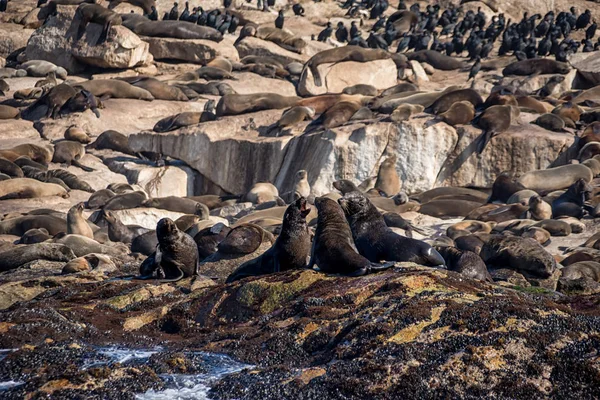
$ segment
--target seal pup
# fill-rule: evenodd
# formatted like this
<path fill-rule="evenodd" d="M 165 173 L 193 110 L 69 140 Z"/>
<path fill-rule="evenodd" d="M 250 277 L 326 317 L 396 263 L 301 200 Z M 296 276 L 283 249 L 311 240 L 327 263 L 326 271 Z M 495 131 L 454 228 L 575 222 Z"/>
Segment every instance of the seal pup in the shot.
<path fill-rule="evenodd" d="M 406 261 L 428 266 L 444 266 L 445 262 L 441 255 L 427 243 L 398 235 L 386 226 L 384 219 L 367 197 L 357 191 L 351 191 L 337 201 L 343 209 L 350 227 L 357 250 L 371 262 L 390 261 Z"/>
<path fill-rule="evenodd" d="M 359 254 L 354 243 L 351 230 L 346 220 L 344 212 L 337 202 L 326 197 L 319 197 L 314 200 L 318 211 L 317 226 L 311 252 L 311 259 L 308 268 L 318 270 L 326 273 L 341 274 L 351 276 L 361 276 L 373 272 L 393 268 L 393 263 L 386 265 L 377 265 L 372 263 L 367 259 Z"/>
<path fill-rule="evenodd" d="M 439 119 L 448 124 L 452 126 L 460 125 L 464 125 L 470 123 L 473 119 L 475 115 L 475 109 L 472 103 L 468 101 L 459 101 L 452 104 L 448 110 L 438 115 Z"/>
<path fill-rule="evenodd" d="M 56 143 L 55 145 L 53 159 L 52 157 L 52 162 L 59 163 L 63 163 L 69 166 L 74 165 L 78 167 L 87 172 L 91 172 L 95 170 L 82 164 L 78 161 L 85 155 L 85 148 L 80 142 L 64 140 Z"/>
<path fill-rule="evenodd" d="M 400 192 L 402 185 L 401 181 L 396 169 L 396 165 L 397 159 L 396 155 L 391 155 L 384 160 L 380 166 L 375 184 L 375 188 L 381 190 L 386 193 L 387 196 L 394 196 Z"/>
<path fill-rule="evenodd" d="M 390 118 L 392 121 L 397 123 L 407 121 L 412 116 L 420 113 L 424 111 L 425 106 L 418 104 L 401 104 L 391 113 Z"/>
<path fill-rule="evenodd" d="M 310 213 L 310 209 L 307 205 L 306 199 L 302 197 L 287 207 L 284 215 L 281 232 L 272 247 L 257 258 L 244 263 L 227 278 L 226 283 L 230 283 L 248 276 L 262 275 L 266 274 L 294 269 L 301 269 L 306 268 L 306 264 L 311 248 L 311 244 L 310 235 L 306 221 L 306 216 Z"/>
<path fill-rule="evenodd" d="M 145 260 L 140 267 L 140 276 L 136 279 L 152 279 L 156 275 L 161 282 L 175 282 L 184 278 L 198 275 L 199 261 L 198 250 L 195 242 L 190 236 L 179 230 L 176 224 L 170 218 L 163 218 L 157 223 L 156 234 L 158 241 L 156 252 Z"/>
<path fill-rule="evenodd" d="M 273 131 L 277 130 L 276 136 L 278 136 L 282 129 L 288 128 L 306 120 L 312 120 L 315 115 L 315 109 L 311 107 L 303 106 L 295 106 L 285 111 L 284 111 L 280 119 L 268 129 L 266 133 L 269 134 Z"/>
<path fill-rule="evenodd" d="M 91 142 L 91 138 L 89 136 L 84 130 L 80 128 L 75 125 L 72 125 L 65 131 L 64 136 L 65 140 L 74 141 L 84 144 L 88 144 Z"/>
<path fill-rule="evenodd" d="M 436 246 L 436 250 L 441 254 L 445 261 L 448 270 L 457 272 L 469 278 L 493 283 L 493 279 L 489 273 L 485 264 L 481 258 L 476 253 L 469 251 L 464 251 L 454 247 L 444 246 Z"/>
<path fill-rule="evenodd" d="M 538 195 L 535 195 L 529 198 L 528 204 L 529 206 L 529 210 L 532 219 L 539 220 L 543 220 L 552 218 L 552 209 L 551 205 L 546 202 Z"/>
<path fill-rule="evenodd" d="M 556 218 L 563 216 L 571 216 L 579 219 L 583 217 L 584 213 L 584 208 L 585 202 L 589 200 L 592 190 L 591 186 L 584 179 L 578 179 L 575 183 L 568 188 L 567 191 L 552 203 L 552 215 Z"/>
<path fill-rule="evenodd" d="M 67 216 L 67 234 L 75 234 L 84 236 L 93 239 L 94 235 L 93 231 L 83 216 L 84 204 L 82 201 L 69 209 Z"/>

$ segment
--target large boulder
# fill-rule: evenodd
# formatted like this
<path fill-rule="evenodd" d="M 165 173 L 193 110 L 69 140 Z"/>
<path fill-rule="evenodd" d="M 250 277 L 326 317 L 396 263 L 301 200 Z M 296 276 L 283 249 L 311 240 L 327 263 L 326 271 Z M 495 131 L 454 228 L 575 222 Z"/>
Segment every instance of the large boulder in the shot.
<path fill-rule="evenodd" d="M 26 46 L 28 41 L 34 30 L 32 29 L 24 29 L 23 26 L 15 24 L 0 24 L 0 56 L 5 58 L 13 52 Z"/>
<path fill-rule="evenodd" d="M 96 44 L 102 29 L 100 25 L 91 23 L 87 26 L 85 34 L 80 40 L 76 40 L 77 24 L 72 23 L 76 8 L 71 6 L 59 6 L 59 13 L 55 16 L 49 17 L 44 25 L 36 30 L 31 36 L 26 46 L 26 57 L 30 60 L 39 59 L 49 61 L 66 69 L 70 73 L 76 73 L 85 70 L 86 65 L 104 68 L 129 68 L 146 63 L 149 58 L 148 44 L 128 29 L 122 26 L 114 26 L 109 30 L 108 38 L 104 43 Z"/>
<path fill-rule="evenodd" d="M 595 86 L 600 84 L 600 51 L 593 51 L 595 52 L 583 53 L 577 53 L 572 55 L 569 60 L 571 64 L 583 78 L 584 78 L 591 84 Z"/>
<path fill-rule="evenodd" d="M 223 43 L 218 43 L 210 40 L 194 39 L 182 39 L 151 37 L 143 37 L 144 41 L 148 42 L 149 46 L 149 50 L 153 57 L 158 60 L 174 60 L 201 64 L 205 64 L 211 61 L 217 56 L 221 56 L 233 61 L 239 61 L 238 51 L 234 46 Z"/>
<path fill-rule="evenodd" d="M 322 64 L 317 67 L 322 79 L 323 86 L 315 86 L 313 76 L 309 69 L 305 75 L 303 75 L 298 84 L 298 94 L 302 96 L 311 96 L 329 93 L 340 93 L 346 87 L 358 84 L 366 84 L 371 85 L 380 90 L 386 89 L 397 84 L 397 69 L 395 63 L 390 59 L 385 60 L 377 60 L 363 63 L 351 61 L 346 62 Z"/>
<path fill-rule="evenodd" d="M 265 56 L 274 58 L 285 65 L 294 62 L 304 63 L 309 57 L 308 55 L 300 54 L 287 50 L 270 41 L 268 41 L 253 37 L 247 37 L 240 41 L 236 46 L 240 58 L 250 55 L 257 56 Z"/>

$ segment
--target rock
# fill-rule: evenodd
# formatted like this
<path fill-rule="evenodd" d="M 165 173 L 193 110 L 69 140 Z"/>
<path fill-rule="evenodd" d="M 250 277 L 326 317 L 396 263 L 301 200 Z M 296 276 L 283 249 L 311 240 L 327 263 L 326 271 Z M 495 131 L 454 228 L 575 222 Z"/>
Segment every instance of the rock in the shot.
<path fill-rule="evenodd" d="M 414 60 L 410 60 L 409 62 L 412 70 L 414 74 L 414 79 L 418 82 L 427 82 L 430 80 L 429 79 L 426 72 L 423 67 L 418 61 Z"/>
<path fill-rule="evenodd" d="M 557 290 L 563 293 L 571 295 L 590 295 L 600 293 L 600 283 L 588 278 L 583 277 L 578 279 L 568 279 L 562 278 L 558 280 Z"/>
<path fill-rule="evenodd" d="M 517 81 L 519 89 L 527 93 L 535 91 L 543 87 L 554 75 L 539 75 L 537 76 L 525 79 L 521 76 L 512 76 L 503 78 L 500 84 L 505 85 L 511 85 L 512 81 Z M 571 90 L 573 86 L 573 82 L 577 74 L 577 70 L 573 69 L 567 74 L 561 76 L 565 77 L 564 81 L 557 85 L 552 93 L 554 94 L 567 92 Z"/>
<path fill-rule="evenodd" d="M 193 39 L 180 39 L 152 37 L 143 37 L 141 38 L 149 44 L 149 50 L 155 60 L 175 60 L 206 65 L 216 57 L 221 56 L 233 61 L 239 61 L 238 50 L 232 45 L 207 40 Z"/>
<path fill-rule="evenodd" d="M 366 84 L 374 86 L 377 90 L 383 90 L 395 85 L 397 82 L 397 71 L 395 63 L 390 59 L 377 60 L 364 63 L 351 61 L 332 64 L 322 64 L 317 67 L 321 75 L 323 86 L 319 87 L 314 84 L 314 79 L 310 70 L 300 79 L 297 89 L 300 96 L 311 96 L 329 93 L 341 93 L 344 88 L 358 84 Z"/>
<path fill-rule="evenodd" d="M 236 81 L 226 81 L 238 94 L 250 94 L 263 92 L 276 93 L 285 96 L 296 96 L 296 88 L 291 82 L 281 79 L 273 79 L 265 77 L 252 73 L 247 72 L 237 73 L 236 71 L 235 76 L 239 79 Z"/>
<path fill-rule="evenodd" d="M 526 277 L 533 287 L 538 287 L 552 291 L 556 291 L 558 282 L 561 275 L 561 270 L 556 269 L 550 277 L 543 279 L 538 278 L 534 277 Z"/>
<path fill-rule="evenodd" d="M 513 285 L 521 287 L 530 287 L 531 283 L 520 273 L 511 269 L 503 268 L 496 269 L 494 268 L 489 270 L 490 274 L 495 282 L 506 282 Z"/>
<path fill-rule="evenodd" d="M 135 208 L 123 210 L 111 210 L 112 214 L 125 225 L 138 225 L 148 229 L 154 230 L 159 220 L 163 218 L 171 218 L 173 221 L 185 214 L 182 213 L 174 212 L 168 210 L 152 208 L 138 207 L 140 208 Z"/>
<path fill-rule="evenodd" d="M 114 26 L 110 29 L 107 42 L 95 45 L 103 27 L 97 24 L 89 24 L 83 37 L 77 42 L 76 37 L 76 26 L 72 22 L 76 7 L 59 7 L 59 13 L 55 16 L 49 17 L 44 25 L 37 29 L 31 36 L 27 44 L 26 53 L 27 59 L 32 60 L 39 59 L 49 61 L 66 69 L 70 74 L 83 71 L 86 65 L 108 68 L 128 68 L 144 64 L 148 58 L 148 44 L 140 40 L 138 36 L 123 26 Z"/>
<path fill-rule="evenodd" d="M 26 47 L 28 41 L 34 30 L 32 29 L 24 29 L 22 25 L 12 24 L 0 24 L 0 56 L 5 58 L 16 50 Z"/>
<path fill-rule="evenodd" d="M 267 241 L 262 243 L 255 252 L 245 255 L 239 255 L 223 254 L 218 252 L 204 259 L 200 264 L 199 270 L 200 274 L 209 277 L 214 280 L 220 282 L 225 282 L 226 278 L 242 264 L 255 258 L 262 254 L 273 245 Z"/>
<path fill-rule="evenodd" d="M 240 59 L 248 55 L 272 57 L 276 59 L 280 62 L 285 65 L 292 62 L 298 62 L 303 63 L 308 60 L 309 56 L 298 54 L 282 48 L 275 43 L 253 37 L 246 37 L 235 46 L 238 52 Z"/>
<path fill-rule="evenodd" d="M 600 51 L 595 51 L 593 52 L 585 53 L 579 52 L 572 55 L 569 59 L 570 64 L 575 68 L 577 72 L 593 86 L 600 85 Z"/>

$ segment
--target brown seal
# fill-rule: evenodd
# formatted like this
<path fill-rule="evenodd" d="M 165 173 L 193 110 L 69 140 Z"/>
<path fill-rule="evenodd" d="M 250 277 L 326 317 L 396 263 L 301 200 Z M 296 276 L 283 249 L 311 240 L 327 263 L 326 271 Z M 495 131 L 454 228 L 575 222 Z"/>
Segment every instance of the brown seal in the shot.
<path fill-rule="evenodd" d="M 342 90 L 342 94 L 354 95 L 373 96 L 377 96 L 377 90 L 374 86 L 366 84 L 359 84 L 347 87 Z"/>
<path fill-rule="evenodd" d="M 581 261 L 572 264 L 566 267 L 561 271 L 562 274 L 561 279 L 574 280 L 580 279 L 582 278 L 589 279 L 595 282 L 600 282 L 600 263 L 592 261 Z"/>
<path fill-rule="evenodd" d="M 75 255 L 71 249 L 65 245 L 48 243 L 39 243 L 23 246 L 18 246 L 8 250 L 0 252 L 0 272 L 12 270 L 32 261 L 39 260 L 44 260 L 62 262 L 67 262 L 75 258 Z"/>
<path fill-rule="evenodd" d="M 580 150 L 576 158 L 580 161 L 584 161 L 588 159 L 593 158 L 598 155 L 600 154 L 600 142 L 590 142 L 586 144 L 580 149 Z"/>
<path fill-rule="evenodd" d="M 29 178 L 15 178 L 10 180 L 0 181 L 0 200 L 14 199 L 37 198 L 51 196 L 60 196 L 64 198 L 69 197 L 68 193 L 62 186 L 52 183 L 45 183 Z"/>
<path fill-rule="evenodd" d="M 115 79 L 104 80 L 100 79 L 98 80 L 90 80 L 77 85 L 92 93 L 95 96 L 104 100 L 111 98 L 124 98 L 151 101 L 155 99 L 150 92 L 144 89 L 132 85 L 126 82 Z"/>
<path fill-rule="evenodd" d="M 156 0 L 108 0 L 109 2 L 108 8 L 113 9 L 117 6 L 122 3 L 128 3 L 135 6 L 142 8 L 145 14 L 150 14 L 152 11 L 152 7 L 156 5 Z"/>
<path fill-rule="evenodd" d="M 546 230 L 539 227 L 531 226 L 526 228 L 525 228 L 521 236 L 525 238 L 530 238 L 536 240 L 540 245 L 547 246 L 549 243 L 550 245 L 551 237 L 550 233 Z"/>
<path fill-rule="evenodd" d="M 254 224 L 243 224 L 229 230 L 226 236 L 217 246 L 218 251 L 225 254 L 250 254 L 257 250 L 263 242 L 267 241 L 273 244 L 275 240 L 274 236 L 259 226 Z"/>
<path fill-rule="evenodd" d="M 85 155 L 85 148 L 80 142 L 64 140 L 56 143 L 55 146 L 54 153 L 52 161 L 56 163 L 63 163 L 69 166 L 73 165 L 78 167 L 82 169 L 87 172 L 95 171 L 93 169 L 84 165 L 80 163 L 80 159 Z"/>
<path fill-rule="evenodd" d="M 17 108 L 6 105 L 0 105 L 0 120 L 15 119 L 21 118 L 20 117 L 20 110 Z"/>
<path fill-rule="evenodd" d="M 460 101 L 453 103 L 447 111 L 439 114 L 439 118 L 446 123 L 452 126 L 460 125 L 464 125 L 470 123 L 473 119 L 475 115 L 475 111 L 474 107 L 472 103 L 468 101 Z"/>
<path fill-rule="evenodd" d="M 103 43 L 107 40 L 109 30 L 113 26 L 122 25 L 122 20 L 120 15 L 98 4 L 91 4 L 83 3 L 76 9 L 75 17 L 79 22 L 77 33 L 77 38 L 78 40 L 82 38 L 85 32 L 87 26 L 90 22 L 104 26 L 103 27 L 102 31 L 95 45 Z"/>
<path fill-rule="evenodd" d="M 592 171 L 584 165 L 580 164 L 572 164 L 557 167 L 531 171 L 524 174 L 516 181 L 521 184 L 526 188 L 539 192 L 549 192 L 568 188 L 579 179 L 582 179 L 586 182 L 590 182 L 593 178 Z"/>
<path fill-rule="evenodd" d="M 101 150 L 102 149 L 107 149 L 117 151 L 126 154 L 131 155 L 135 155 L 135 152 L 129 147 L 128 142 L 128 138 L 124 135 L 119 132 L 113 130 L 105 131 L 98 136 L 94 142 L 87 146 L 89 148 Z"/>
<path fill-rule="evenodd" d="M 571 226 L 568 222 L 561 220 L 551 219 L 547 219 L 549 220 L 544 220 L 537 223 L 532 226 L 542 228 L 549 232 L 553 236 L 569 236 L 572 232 Z"/>
<path fill-rule="evenodd" d="M 363 106 L 362 102 L 358 101 L 341 101 L 330 108 L 321 115 L 315 122 L 317 125 L 320 121 L 325 129 L 331 129 L 342 125 L 349 121 L 352 116 Z"/>
<path fill-rule="evenodd" d="M 556 132 L 563 132 L 565 127 L 565 121 L 559 116 L 555 114 L 551 113 L 546 113 L 537 118 L 533 123 L 545 129 Z"/>
<path fill-rule="evenodd" d="M 208 112 L 185 112 L 164 118 L 157 122 L 153 128 L 153 132 L 167 132 L 179 129 L 185 127 L 199 124 L 204 122 L 217 120 L 215 114 Z"/>
<path fill-rule="evenodd" d="M 145 17 L 138 14 L 131 13 L 127 14 L 122 14 L 123 25 L 139 36 L 159 37 L 181 39 L 204 39 L 219 42 L 223 39 L 223 35 L 217 30 L 211 27 L 198 25 L 187 21 L 173 21 L 169 20 L 157 21 L 152 21 Z"/>
<path fill-rule="evenodd" d="M 445 94 L 440 97 L 431 105 L 430 110 L 433 114 L 438 115 L 447 111 L 451 108 L 453 104 L 462 101 L 466 101 L 470 103 L 475 107 L 483 104 L 483 100 L 479 94 L 475 90 L 471 89 L 459 89 Z"/>
<path fill-rule="evenodd" d="M 155 78 L 144 76 L 139 76 L 135 77 L 130 77 L 118 78 L 136 87 L 138 87 L 147 90 L 155 99 L 173 101 L 189 101 L 188 97 L 177 87 L 171 86 Z"/>
<path fill-rule="evenodd" d="M 244 201 L 250 202 L 255 204 L 259 204 L 275 200 L 275 198 L 279 196 L 279 193 L 276 187 L 270 183 L 264 182 L 260 182 L 253 185 L 253 186 L 244 197 Z"/>
<path fill-rule="evenodd" d="M 73 125 L 66 130 L 64 134 L 64 139 L 71 141 L 76 141 L 83 144 L 88 144 L 91 142 L 91 138 L 83 129 Z"/>
<path fill-rule="evenodd" d="M 291 127 L 295 125 L 308 119 L 311 120 L 315 117 L 315 111 L 313 108 L 304 106 L 294 106 L 288 110 L 284 111 L 280 119 L 274 124 L 270 127 L 267 133 L 277 130 L 277 136 L 280 130 Z"/>
<path fill-rule="evenodd" d="M 142 191 L 135 191 L 116 195 L 108 200 L 105 204 L 103 208 L 105 210 L 121 210 L 139 207 L 149 198 L 146 193 Z"/>
<path fill-rule="evenodd" d="M 234 43 L 235 46 L 246 37 L 255 37 L 263 40 L 272 42 L 284 49 L 297 53 L 301 53 L 303 49 L 307 46 L 307 43 L 301 38 L 294 35 L 287 30 L 280 29 L 268 26 L 257 26 L 252 23 L 250 24 L 246 24 L 242 29 L 238 38 Z"/>
<path fill-rule="evenodd" d="M 493 280 L 489 273 L 485 264 L 481 258 L 476 254 L 470 251 L 464 251 L 453 247 L 439 246 L 436 249 L 444 259 L 448 270 L 457 272 L 469 278 L 489 282 L 493 282 Z"/>
<path fill-rule="evenodd" d="M 556 199 L 552 204 L 552 214 L 555 219 L 564 215 L 581 219 L 584 215 L 584 208 L 585 202 L 589 200 L 591 195 L 592 189 L 590 185 L 583 179 L 578 179 L 575 183 L 568 188 L 566 192 Z"/>
<path fill-rule="evenodd" d="M 393 196 L 400 192 L 402 184 L 396 169 L 396 164 L 397 158 L 394 154 L 386 158 L 381 164 L 379 168 L 377 179 L 375 183 L 375 188 L 381 190 L 386 193 L 387 196 Z"/>
<path fill-rule="evenodd" d="M 533 97 L 529 96 L 525 96 L 521 95 L 522 96 L 515 96 L 519 107 L 531 110 L 539 114 L 544 114 L 550 112 L 552 112 L 553 108 L 549 103 L 541 101 Z"/>
<path fill-rule="evenodd" d="M 19 178 L 24 177 L 24 174 L 22 169 L 16 164 L 6 159 L 7 158 L 0 157 L 0 173 L 4 173 L 10 177 Z"/>
<path fill-rule="evenodd" d="M 476 120 L 477 126 L 483 130 L 482 134 L 478 140 L 477 153 L 482 154 L 486 146 L 493 136 L 508 130 L 513 122 L 518 118 L 520 111 L 518 107 L 510 105 L 497 105 L 487 108 Z"/>
<path fill-rule="evenodd" d="M 209 211 L 207 206 L 203 204 L 187 198 L 183 198 L 175 196 L 168 196 L 161 198 L 155 198 L 149 199 L 142 204 L 142 206 L 168 210 L 174 212 L 178 212 L 186 214 L 198 215 L 203 219 L 208 219 L 209 215 Z"/>
<path fill-rule="evenodd" d="M 390 118 L 392 121 L 397 123 L 407 121 L 412 116 L 420 113 L 424 111 L 424 106 L 417 104 L 401 104 L 391 113 Z"/>
<path fill-rule="evenodd" d="M 127 244 L 132 243 L 133 239 L 150 231 L 149 229 L 134 225 L 125 225 L 112 213 L 106 210 L 102 210 L 102 217 L 107 222 L 108 228 L 108 236 L 111 241 L 115 242 L 119 242 Z"/>
<path fill-rule="evenodd" d="M 480 255 L 483 260 L 488 266 L 492 265 L 504 268 L 509 268 L 534 277 L 547 278 L 551 276 L 556 269 L 556 262 L 552 256 L 538 243 L 534 239 L 527 238 L 497 235 L 493 235 L 487 240 L 482 249 Z"/>
<path fill-rule="evenodd" d="M 84 236 L 93 239 L 94 235 L 93 231 L 83 216 L 84 203 L 82 202 L 75 205 L 71 208 L 67 214 L 67 234 L 75 234 Z"/>
<path fill-rule="evenodd" d="M 222 97 L 217 104 L 216 113 L 218 117 L 229 115 L 236 115 L 253 112 L 271 109 L 282 109 L 291 107 L 297 104 L 299 98 L 294 96 L 284 96 L 273 93 L 255 93 L 253 94 L 227 94 Z"/>
<path fill-rule="evenodd" d="M 415 60 L 421 63 L 426 63 L 431 65 L 436 69 L 446 71 L 455 70 L 464 68 L 465 64 L 461 61 L 453 57 L 448 56 L 439 52 L 432 50 L 422 50 L 406 54 L 409 60 Z"/>
<path fill-rule="evenodd" d="M 534 59 L 528 59 L 514 62 L 503 69 L 502 74 L 505 76 L 513 75 L 524 76 L 550 74 L 561 74 L 563 75 L 569 73 L 571 69 L 569 64 L 549 59 L 536 58 Z"/>
<path fill-rule="evenodd" d="M 552 207 L 547 203 L 538 195 L 530 197 L 528 204 L 530 208 L 529 210 L 533 219 L 538 220 L 543 220 L 552 218 Z"/>
<path fill-rule="evenodd" d="M 591 142 L 600 142 L 600 121 L 594 121 L 586 127 L 580 137 L 579 142 L 582 147 Z"/>
<path fill-rule="evenodd" d="M 280 234 L 272 247 L 257 258 L 243 264 L 230 275 L 227 279 L 227 284 L 249 276 L 261 275 L 293 269 L 302 269 L 306 267 L 306 262 L 310 252 L 311 244 L 310 235 L 306 221 L 306 217 L 309 213 L 311 209 L 307 207 L 306 199 L 302 197 L 292 204 L 286 209 Z"/>

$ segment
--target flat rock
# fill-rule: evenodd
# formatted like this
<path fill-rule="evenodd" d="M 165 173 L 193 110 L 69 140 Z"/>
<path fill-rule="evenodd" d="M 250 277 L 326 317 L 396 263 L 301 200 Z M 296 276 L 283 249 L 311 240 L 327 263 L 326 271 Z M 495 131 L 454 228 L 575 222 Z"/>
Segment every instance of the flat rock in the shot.
<path fill-rule="evenodd" d="M 299 54 L 285 49 L 272 42 L 252 37 L 246 37 L 236 45 L 237 50 L 240 58 L 250 55 L 272 57 L 276 59 L 284 65 L 294 62 L 298 62 L 303 63 L 308 60 L 309 56 L 307 55 Z"/>
<path fill-rule="evenodd" d="M 568 60 L 581 76 L 582 76 L 590 83 L 595 86 L 600 84 L 600 51 L 593 51 L 595 52 L 583 53 L 574 53 Z"/>
<path fill-rule="evenodd" d="M 152 37 L 143 37 L 141 38 L 149 44 L 149 50 L 155 60 L 174 60 L 200 64 L 205 64 L 211 61 L 218 56 L 224 57 L 232 61 L 239 61 L 238 51 L 233 45 L 225 43 L 218 43 L 210 40 L 192 39 L 180 39 Z"/>
<path fill-rule="evenodd" d="M 239 94 L 266 93 L 276 93 L 285 96 L 296 96 L 296 90 L 294 85 L 289 81 L 282 79 L 274 79 L 265 77 L 249 72 L 237 72 L 233 75 L 239 80 L 229 80 L 225 81 Z"/>
<path fill-rule="evenodd" d="M 329 93 L 341 93 L 344 88 L 358 84 L 364 84 L 373 85 L 376 89 L 381 90 L 394 86 L 397 82 L 397 71 L 396 66 L 392 60 L 389 59 L 385 60 L 377 60 L 364 63 L 351 61 L 332 64 L 322 64 L 318 66 L 323 85 L 319 87 L 314 84 L 314 79 L 310 70 L 301 78 L 298 84 L 298 93 L 302 96 L 311 96 Z"/>

